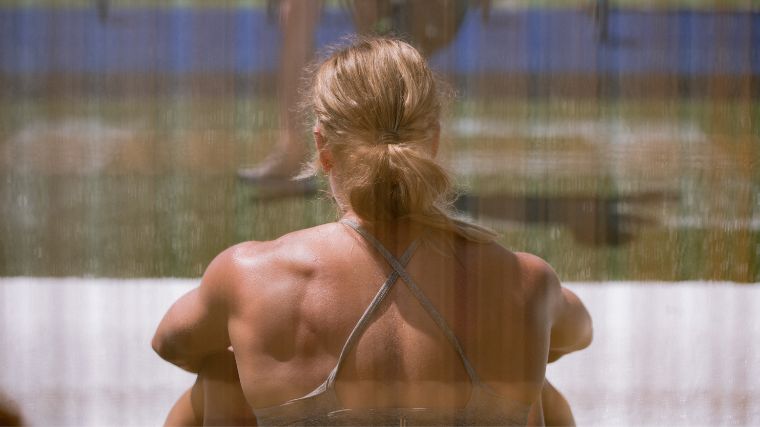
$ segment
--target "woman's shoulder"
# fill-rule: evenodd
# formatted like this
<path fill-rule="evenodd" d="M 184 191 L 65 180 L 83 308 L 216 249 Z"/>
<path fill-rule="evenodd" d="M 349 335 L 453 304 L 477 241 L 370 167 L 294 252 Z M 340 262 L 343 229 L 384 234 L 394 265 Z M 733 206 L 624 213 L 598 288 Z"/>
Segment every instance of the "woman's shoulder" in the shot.
<path fill-rule="evenodd" d="M 537 277 L 535 279 L 546 279 L 556 277 L 556 273 L 547 261 L 537 255 L 525 252 L 514 252 L 516 258 L 520 266 L 528 275 Z"/>
<path fill-rule="evenodd" d="M 551 270 L 551 266 L 544 260 L 538 256 L 530 253 L 517 251 L 508 248 L 497 241 L 493 240 L 485 242 L 469 241 L 461 239 L 465 241 L 468 248 L 468 252 L 475 253 L 484 258 L 481 262 L 489 263 L 507 268 L 518 268 L 532 272 Z"/>
<path fill-rule="evenodd" d="M 527 291 L 527 295 L 531 296 L 531 300 L 545 303 L 557 296 L 560 291 L 560 282 L 557 274 L 547 261 L 536 255 L 523 252 L 514 253 L 517 258 L 523 285 L 523 288 Z"/>
<path fill-rule="evenodd" d="M 268 241 L 247 241 L 236 244 L 224 250 L 212 261 L 207 270 L 227 272 L 227 276 L 235 282 L 262 282 L 256 277 L 286 274 L 308 274 L 325 255 L 334 249 L 336 241 L 340 236 L 341 225 L 336 223 L 330 223 L 288 233 L 276 239 Z"/>
<path fill-rule="evenodd" d="M 535 254 L 510 250 L 496 241 L 484 243 L 471 242 L 470 246 L 475 247 L 469 253 L 476 253 L 478 258 L 475 262 L 488 270 L 489 276 L 499 278 L 506 285 L 514 285 L 518 284 L 521 289 L 529 294 L 543 294 L 551 292 L 551 288 L 559 285 L 559 281 L 556 273 L 548 262 Z"/>

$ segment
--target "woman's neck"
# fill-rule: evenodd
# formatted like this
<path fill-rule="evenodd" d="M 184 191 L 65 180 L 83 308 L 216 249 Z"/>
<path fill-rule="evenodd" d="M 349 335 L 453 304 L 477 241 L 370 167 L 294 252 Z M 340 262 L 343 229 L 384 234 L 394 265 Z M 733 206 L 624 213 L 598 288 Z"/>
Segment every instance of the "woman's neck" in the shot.
<path fill-rule="evenodd" d="M 349 220 L 354 222 L 381 241 L 386 242 L 393 242 L 404 241 L 422 234 L 429 228 L 419 222 L 406 218 L 402 218 L 394 220 L 380 221 L 368 221 L 363 219 L 353 211 L 349 210 L 342 215 L 341 220 Z"/>

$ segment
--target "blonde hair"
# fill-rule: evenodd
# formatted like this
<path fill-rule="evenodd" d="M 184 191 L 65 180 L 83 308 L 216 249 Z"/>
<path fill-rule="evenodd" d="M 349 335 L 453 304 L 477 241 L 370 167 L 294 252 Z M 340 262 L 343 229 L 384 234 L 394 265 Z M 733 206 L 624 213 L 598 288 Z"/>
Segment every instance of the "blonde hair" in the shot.
<path fill-rule="evenodd" d="M 491 242 L 495 235 L 491 230 L 454 218 L 452 206 L 454 195 L 452 177 L 434 158 L 439 131 L 439 122 L 442 106 L 441 86 L 418 51 L 407 43 L 391 38 L 372 37 L 358 39 L 349 46 L 337 51 L 318 66 L 311 82 L 307 102 L 322 135 L 337 164 L 335 177 L 353 211 L 363 220 L 373 223 L 407 218 L 440 229 L 452 231 L 470 240 Z M 319 164 L 315 161 L 312 171 L 318 170 Z"/>

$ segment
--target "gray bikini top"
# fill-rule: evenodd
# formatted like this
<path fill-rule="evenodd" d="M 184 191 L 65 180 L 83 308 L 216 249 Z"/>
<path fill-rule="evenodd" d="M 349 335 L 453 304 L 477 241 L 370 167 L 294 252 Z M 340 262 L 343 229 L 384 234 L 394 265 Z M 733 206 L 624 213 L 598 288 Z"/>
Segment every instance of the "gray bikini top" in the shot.
<path fill-rule="evenodd" d="M 313 391 L 302 397 L 290 400 L 280 405 L 254 409 L 259 426 L 280 425 L 299 426 L 334 425 L 393 425 L 397 426 L 412 425 L 526 425 L 530 406 L 520 402 L 512 401 L 496 394 L 492 388 L 482 382 L 466 356 L 458 340 L 443 318 L 404 269 L 419 244 L 419 239 L 414 241 L 399 259 L 395 258 L 377 239 L 353 221 L 343 219 L 342 223 L 352 228 L 378 250 L 393 269 L 351 332 L 341 351 L 336 365 L 329 374 L 326 380 Z M 425 408 L 395 408 L 353 409 L 345 408 L 339 400 L 334 388 L 336 377 L 346 357 L 370 322 L 373 315 L 394 284 L 400 278 L 442 331 L 459 356 L 472 384 L 472 390 L 468 403 L 462 408 L 453 409 Z"/>

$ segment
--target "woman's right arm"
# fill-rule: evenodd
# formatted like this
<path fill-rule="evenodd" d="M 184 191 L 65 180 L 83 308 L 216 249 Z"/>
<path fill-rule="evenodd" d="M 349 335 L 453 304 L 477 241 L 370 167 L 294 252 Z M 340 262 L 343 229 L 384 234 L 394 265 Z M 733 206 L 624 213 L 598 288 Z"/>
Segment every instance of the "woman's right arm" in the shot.
<path fill-rule="evenodd" d="M 551 330 L 548 363 L 555 361 L 564 355 L 587 347 L 591 343 L 593 336 L 592 320 L 588 311 L 576 294 L 561 285 L 556 274 L 547 264 L 548 271 L 545 275 L 552 301 L 550 302 Z"/>

